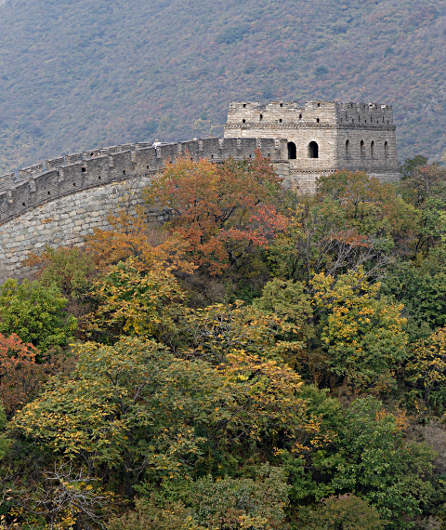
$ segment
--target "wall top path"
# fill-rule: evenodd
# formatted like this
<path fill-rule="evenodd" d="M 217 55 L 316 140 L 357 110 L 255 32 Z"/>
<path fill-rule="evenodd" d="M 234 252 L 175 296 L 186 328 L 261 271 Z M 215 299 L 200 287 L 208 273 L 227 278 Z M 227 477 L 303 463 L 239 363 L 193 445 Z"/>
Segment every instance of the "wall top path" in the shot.
<path fill-rule="evenodd" d="M 5 223 L 29 210 L 48 202 L 87 189 L 105 185 L 111 182 L 127 180 L 142 174 L 147 175 L 154 174 L 162 169 L 166 162 L 174 160 L 181 156 L 190 156 L 194 161 L 202 158 L 220 162 L 227 158 L 232 157 L 238 160 L 253 157 L 256 150 L 260 150 L 262 156 L 270 157 L 273 162 L 287 162 L 287 139 L 225 138 L 208 138 L 154 146 L 147 142 L 114 146 L 61 156 L 30 167 L 19 170 L 18 180 L 15 173 L 9 173 L 0 177 L 0 225 Z"/>

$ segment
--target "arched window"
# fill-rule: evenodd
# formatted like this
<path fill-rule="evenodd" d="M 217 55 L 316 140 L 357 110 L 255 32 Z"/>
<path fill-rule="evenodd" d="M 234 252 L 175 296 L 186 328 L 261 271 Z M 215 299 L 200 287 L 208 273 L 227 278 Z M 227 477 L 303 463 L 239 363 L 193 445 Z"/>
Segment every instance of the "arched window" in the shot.
<path fill-rule="evenodd" d="M 310 142 L 308 149 L 309 158 L 319 158 L 319 148 L 318 144 L 314 141 Z"/>
<path fill-rule="evenodd" d="M 296 144 L 293 142 L 288 142 L 287 146 L 288 148 L 288 159 L 295 160 L 297 157 Z"/>
<path fill-rule="evenodd" d="M 349 149 L 350 145 L 349 140 L 346 140 L 345 147 L 346 156 L 348 157 L 349 155 Z"/>
<path fill-rule="evenodd" d="M 260 115 L 260 121 L 264 120 L 263 119 L 263 115 L 261 113 Z"/>
<path fill-rule="evenodd" d="M 384 144 L 384 155 L 386 159 L 388 156 L 388 143 L 387 140 Z"/>
<path fill-rule="evenodd" d="M 371 143 L 371 158 L 374 158 L 374 152 L 375 144 L 373 140 Z"/>
<path fill-rule="evenodd" d="M 360 145 L 360 155 L 362 158 L 365 157 L 365 144 L 363 140 L 361 140 Z"/>

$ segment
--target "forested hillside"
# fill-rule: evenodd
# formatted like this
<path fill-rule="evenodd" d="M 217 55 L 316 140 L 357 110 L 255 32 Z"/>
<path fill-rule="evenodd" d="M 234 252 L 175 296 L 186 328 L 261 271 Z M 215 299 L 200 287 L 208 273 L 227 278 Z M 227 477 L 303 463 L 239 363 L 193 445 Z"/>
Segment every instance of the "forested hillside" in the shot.
<path fill-rule="evenodd" d="M 156 2 L 128 1 L 9 0 L 0 7 L 0 168 L 7 170 L 66 152 L 131 141 L 154 139 L 179 140 L 201 135 L 221 134 L 229 101 L 236 99 L 329 99 L 393 103 L 397 127 L 400 159 L 422 153 L 432 160 L 438 160 L 446 150 L 446 0 L 399 0 L 389 1 L 317 0 L 310 2 L 283 0 L 161 0 Z"/>
<path fill-rule="evenodd" d="M 419 157 L 406 162 L 398 187 L 357 173 L 340 172 L 320 179 L 317 195 L 308 198 L 285 190 L 267 159 L 256 158 L 237 162 L 230 158 L 220 165 L 184 158 L 164 167 L 143 192 L 144 204 L 157 202 L 168 218 L 163 225 L 132 209 L 133 194 L 123 198 L 121 207 L 109 215 L 110 230 L 95 229 L 82 248 L 49 248 L 27 260 L 36 274 L 31 281 L 7 280 L 0 288 L 0 527 L 11 530 L 442 530 L 446 523 L 446 170 Z"/>

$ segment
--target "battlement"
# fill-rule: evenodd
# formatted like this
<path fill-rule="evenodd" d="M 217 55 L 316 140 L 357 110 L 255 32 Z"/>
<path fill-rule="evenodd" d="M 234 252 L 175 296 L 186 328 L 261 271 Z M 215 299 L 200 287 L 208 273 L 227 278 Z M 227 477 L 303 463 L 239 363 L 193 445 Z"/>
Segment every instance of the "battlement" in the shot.
<path fill-rule="evenodd" d="M 258 148 L 264 157 L 270 157 L 273 162 L 285 161 L 287 157 L 287 144 L 285 139 L 227 138 L 223 139 L 209 138 L 162 145 L 155 148 L 150 142 L 126 144 L 61 156 L 30 167 L 19 170 L 17 179 L 15 172 L 0 176 L 0 225 L 29 210 L 47 202 L 88 189 L 136 177 L 154 174 L 161 170 L 167 162 L 186 155 L 195 160 L 204 158 L 218 162 L 230 157 L 240 160 L 252 157 Z"/>
<path fill-rule="evenodd" d="M 287 102 L 279 101 L 263 104 L 256 102 L 232 102 L 229 107 L 228 119 L 226 127 L 229 131 L 233 126 L 249 127 L 275 124 L 285 127 L 341 127 L 394 128 L 392 106 L 374 103 L 340 103 L 332 101 L 310 101 L 302 105 L 292 101 Z"/>

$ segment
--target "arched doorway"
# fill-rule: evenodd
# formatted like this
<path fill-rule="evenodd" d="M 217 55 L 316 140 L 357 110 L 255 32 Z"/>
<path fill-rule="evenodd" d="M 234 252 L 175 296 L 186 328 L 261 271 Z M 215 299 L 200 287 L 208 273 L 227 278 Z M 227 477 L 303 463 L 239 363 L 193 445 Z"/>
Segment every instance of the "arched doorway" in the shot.
<path fill-rule="evenodd" d="M 308 152 L 309 158 L 319 158 L 319 147 L 316 141 L 311 141 L 308 147 Z"/>
<path fill-rule="evenodd" d="M 297 158 L 297 154 L 296 145 L 294 142 L 288 142 L 287 146 L 288 148 L 288 159 L 294 160 Z"/>

